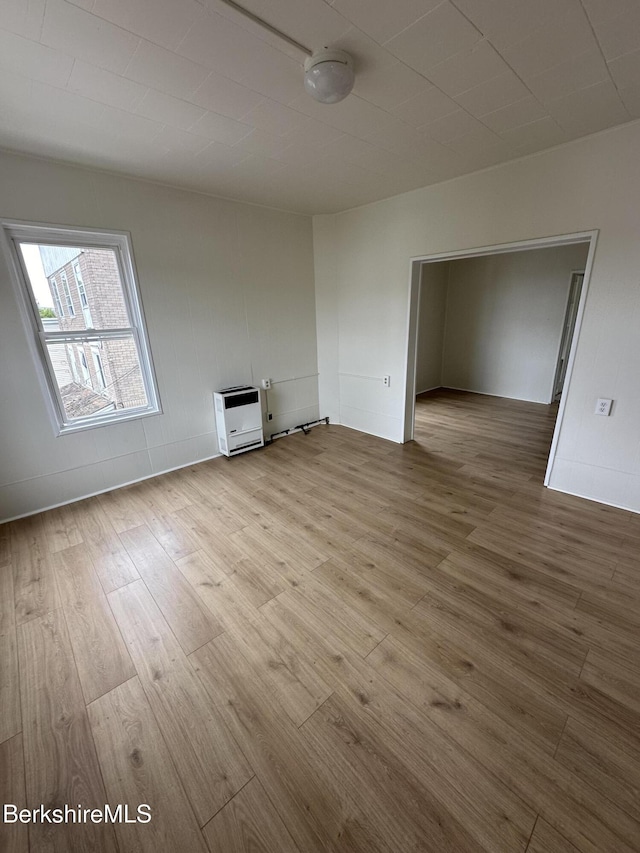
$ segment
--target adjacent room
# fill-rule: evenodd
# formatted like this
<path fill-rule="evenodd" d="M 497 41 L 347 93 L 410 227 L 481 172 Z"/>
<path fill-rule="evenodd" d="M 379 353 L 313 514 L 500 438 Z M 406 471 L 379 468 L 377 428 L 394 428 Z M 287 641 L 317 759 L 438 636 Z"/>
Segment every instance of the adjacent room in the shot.
<path fill-rule="evenodd" d="M 509 405 L 509 412 L 537 413 L 544 435 L 556 422 L 574 340 L 578 335 L 577 322 L 586 298 L 584 278 L 589 249 L 588 241 L 534 248 L 529 245 L 498 252 L 489 250 L 480 255 L 421 263 L 419 283 L 415 356 L 410 358 L 407 394 L 417 394 L 413 418 L 413 434 L 443 416 L 434 404 L 455 400 L 455 419 L 464 421 L 464 411 L 482 404 L 488 424 L 493 426 L 496 459 L 508 451 L 507 440 L 499 434 L 506 399 L 524 403 Z M 515 450 L 522 447 L 522 434 L 514 435 Z M 464 437 L 467 451 L 472 444 L 468 436 Z M 433 451 L 432 433 L 426 444 Z M 552 470 L 551 457 L 546 468 Z M 446 391 L 460 392 L 453 396 Z"/>
<path fill-rule="evenodd" d="M 2 0 L 0 19 L 0 540 L 0 848 L 4 851 L 188 851 L 290 853 L 636 853 L 640 848 L 640 392 L 640 6 L 630 0 L 154 0 Z"/>

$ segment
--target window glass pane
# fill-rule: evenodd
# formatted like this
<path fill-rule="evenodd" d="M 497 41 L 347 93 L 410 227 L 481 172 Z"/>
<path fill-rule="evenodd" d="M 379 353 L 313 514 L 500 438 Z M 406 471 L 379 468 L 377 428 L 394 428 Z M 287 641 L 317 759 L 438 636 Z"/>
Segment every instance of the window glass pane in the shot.
<path fill-rule="evenodd" d="M 63 343 L 46 342 L 67 420 L 71 420 L 147 406 L 148 402 L 143 382 L 138 354 L 133 336 L 119 337 L 100 341 Z"/>
<path fill-rule="evenodd" d="M 71 247 L 21 242 L 20 247 L 27 271 L 30 285 L 41 314 L 51 312 L 59 322 L 58 331 L 80 331 L 86 329 L 128 328 L 131 324 L 127 314 L 126 305 L 115 251 L 109 248 Z"/>

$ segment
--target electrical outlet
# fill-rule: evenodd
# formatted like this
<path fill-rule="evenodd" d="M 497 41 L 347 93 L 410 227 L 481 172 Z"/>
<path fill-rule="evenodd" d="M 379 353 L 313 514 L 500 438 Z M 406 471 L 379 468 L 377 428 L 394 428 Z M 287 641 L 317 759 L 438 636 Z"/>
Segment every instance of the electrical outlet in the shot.
<path fill-rule="evenodd" d="M 390 375 L 384 375 L 383 379 L 383 383 L 385 387 L 389 387 L 390 385 L 390 379 L 391 379 Z"/>
<path fill-rule="evenodd" d="M 263 389 L 266 390 L 270 390 L 271 388 L 271 380 L 268 378 L 264 378 L 266 379 L 262 379 L 261 384 Z"/>
<path fill-rule="evenodd" d="M 267 414 L 267 421 L 272 421 L 273 419 L 273 413 L 269 412 Z"/>
<path fill-rule="evenodd" d="M 595 410 L 595 414 L 603 416 L 610 416 L 613 400 L 610 399 L 598 398 Z"/>

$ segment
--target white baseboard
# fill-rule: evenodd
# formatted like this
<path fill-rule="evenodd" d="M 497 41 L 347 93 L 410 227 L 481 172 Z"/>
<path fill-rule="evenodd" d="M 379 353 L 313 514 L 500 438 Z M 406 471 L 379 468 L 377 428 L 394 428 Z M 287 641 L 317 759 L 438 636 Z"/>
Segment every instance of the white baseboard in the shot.
<path fill-rule="evenodd" d="M 5 519 L 0 521 L 0 523 L 6 523 L 24 518 L 77 502 L 131 485 L 178 470 L 218 458 L 223 455 L 218 453 L 210 456 L 194 460 L 187 463 L 166 469 L 107 488 L 102 489 L 51 505 Z"/>
<path fill-rule="evenodd" d="M 437 390 L 443 387 L 442 385 L 437 385 L 418 391 L 416 391 L 416 396 L 432 391 Z"/>
<path fill-rule="evenodd" d="M 476 394 L 478 395 L 489 396 L 500 399 L 505 399 L 514 400 L 542 405 L 549 405 L 548 402 L 526 398 L 511 396 L 473 389 L 448 385 L 444 384 L 440 386 L 444 390 L 453 390 Z"/>
<path fill-rule="evenodd" d="M 569 495 L 601 505 L 607 506 L 636 514 L 640 514 L 640 511 L 636 508 L 600 499 L 595 498 L 592 496 L 585 495 L 575 491 L 570 491 L 566 489 L 561 489 L 557 487 L 549 485 L 545 487 L 561 494 Z"/>

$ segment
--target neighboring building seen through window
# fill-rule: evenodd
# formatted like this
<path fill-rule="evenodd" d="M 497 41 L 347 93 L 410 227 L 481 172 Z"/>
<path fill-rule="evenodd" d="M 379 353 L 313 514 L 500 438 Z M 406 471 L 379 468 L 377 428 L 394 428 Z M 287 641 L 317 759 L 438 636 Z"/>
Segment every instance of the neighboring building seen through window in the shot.
<path fill-rule="evenodd" d="M 26 309 L 31 308 L 43 368 L 48 381 L 61 432 L 159 410 L 145 333 L 127 240 L 124 235 L 97 235 L 92 232 L 70 231 L 69 238 L 82 236 L 90 239 L 73 247 L 54 238 L 64 233 L 64 229 L 4 224 L 13 246 L 26 293 Z"/>

